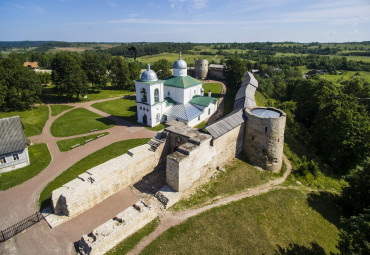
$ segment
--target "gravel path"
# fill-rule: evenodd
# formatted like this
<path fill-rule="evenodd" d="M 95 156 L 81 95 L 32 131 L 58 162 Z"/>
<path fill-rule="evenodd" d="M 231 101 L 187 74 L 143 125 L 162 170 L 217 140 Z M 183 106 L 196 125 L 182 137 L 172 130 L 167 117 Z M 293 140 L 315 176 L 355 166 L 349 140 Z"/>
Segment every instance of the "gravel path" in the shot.
<path fill-rule="evenodd" d="M 292 166 L 284 154 L 283 159 L 287 166 L 287 169 L 282 177 L 273 180 L 249 190 L 230 196 L 222 198 L 212 204 L 199 208 L 186 210 L 179 212 L 163 211 L 159 217 L 160 223 L 158 227 L 148 236 L 141 241 L 128 255 L 134 255 L 139 254 L 142 250 L 159 236 L 167 230 L 172 227 L 180 224 L 189 218 L 195 216 L 213 208 L 228 204 L 242 199 L 248 197 L 260 195 L 269 191 L 272 189 L 276 188 L 285 181 L 287 177 L 291 172 Z"/>

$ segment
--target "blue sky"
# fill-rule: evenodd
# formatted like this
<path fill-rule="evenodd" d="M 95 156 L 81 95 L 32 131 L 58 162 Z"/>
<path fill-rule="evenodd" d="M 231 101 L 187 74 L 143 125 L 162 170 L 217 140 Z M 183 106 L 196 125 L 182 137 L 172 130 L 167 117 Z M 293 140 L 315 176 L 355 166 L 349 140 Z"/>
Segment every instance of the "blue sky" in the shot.
<path fill-rule="evenodd" d="M 90 0 L 0 0 L 0 41 L 19 40 L 93 41 L 98 42 L 135 42 L 139 41 L 158 42 L 164 41 L 181 42 L 261 42 L 268 41 L 327 42 L 370 41 L 370 0 L 220 0 Z"/>

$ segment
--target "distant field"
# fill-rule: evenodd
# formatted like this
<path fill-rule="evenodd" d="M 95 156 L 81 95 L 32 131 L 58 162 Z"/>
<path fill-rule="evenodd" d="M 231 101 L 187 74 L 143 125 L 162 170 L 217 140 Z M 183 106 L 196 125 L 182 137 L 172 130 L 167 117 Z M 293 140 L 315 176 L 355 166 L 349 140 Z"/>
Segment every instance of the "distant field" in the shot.
<path fill-rule="evenodd" d="M 344 56 L 348 59 L 346 60 L 361 61 L 365 62 L 370 63 L 370 56 Z"/>
<path fill-rule="evenodd" d="M 344 81 L 349 80 L 353 77 L 356 77 L 365 81 L 370 82 L 370 72 L 360 71 L 343 71 L 342 74 L 338 75 L 331 75 L 327 74 L 320 76 L 320 77 L 328 80 L 333 82 L 340 83 Z M 357 73 L 360 75 L 355 75 Z"/>
<path fill-rule="evenodd" d="M 139 62 L 152 64 L 156 61 L 160 59 L 164 59 L 168 60 L 171 64 L 179 58 L 179 54 L 177 53 L 160 53 L 162 54 L 149 55 L 136 58 Z M 224 59 L 224 56 L 217 55 L 211 56 L 212 55 L 207 55 L 193 54 L 195 55 L 189 54 L 182 54 L 182 59 L 186 61 L 189 67 L 190 63 L 191 64 L 195 65 L 195 60 L 202 59 L 207 59 L 210 63 L 213 59 L 213 61 L 218 62 L 222 59 Z"/>

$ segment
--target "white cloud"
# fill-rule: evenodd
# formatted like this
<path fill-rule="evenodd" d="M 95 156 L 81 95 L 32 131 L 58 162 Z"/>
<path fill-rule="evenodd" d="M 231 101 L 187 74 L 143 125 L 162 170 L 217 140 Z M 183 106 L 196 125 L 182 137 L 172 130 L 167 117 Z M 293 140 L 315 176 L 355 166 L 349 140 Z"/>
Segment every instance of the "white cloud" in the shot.
<path fill-rule="evenodd" d="M 369 22 L 369 13 L 368 6 L 352 6 L 348 7 L 342 7 L 313 10 L 314 9 L 275 15 L 275 17 L 271 19 L 262 20 L 262 22 L 282 23 L 305 22 L 321 22 L 333 24 L 355 24 Z"/>
<path fill-rule="evenodd" d="M 207 1 L 209 0 L 168 0 L 170 1 L 170 5 L 172 9 L 181 8 L 183 4 L 185 4 L 187 9 L 192 10 L 197 10 L 205 8 L 207 5 Z"/>

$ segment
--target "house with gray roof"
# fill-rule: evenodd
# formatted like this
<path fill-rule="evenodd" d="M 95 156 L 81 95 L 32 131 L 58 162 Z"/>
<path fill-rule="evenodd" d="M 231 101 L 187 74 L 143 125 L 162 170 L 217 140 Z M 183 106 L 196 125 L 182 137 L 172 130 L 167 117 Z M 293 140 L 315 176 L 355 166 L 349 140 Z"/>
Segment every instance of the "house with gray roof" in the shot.
<path fill-rule="evenodd" d="M 137 122 L 153 127 L 161 123 L 174 120 L 182 122 L 189 126 L 194 126 L 207 119 L 217 110 L 218 104 L 218 99 L 211 97 L 210 91 L 207 96 L 204 96 L 204 91 L 202 87 L 202 82 L 187 75 L 187 65 L 185 61 L 181 59 L 181 52 L 179 58 L 173 63 L 173 75 L 163 80 L 159 80 L 155 72 L 148 66 L 147 70 L 142 73 L 140 80 L 135 81 L 137 109 Z"/>
<path fill-rule="evenodd" d="M 24 133 L 24 127 L 21 120 L 19 116 L 12 117 L 0 119 L 0 173 L 7 172 L 26 166 L 30 164 L 29 159 L 27 146 L 27 142 Z"/>

